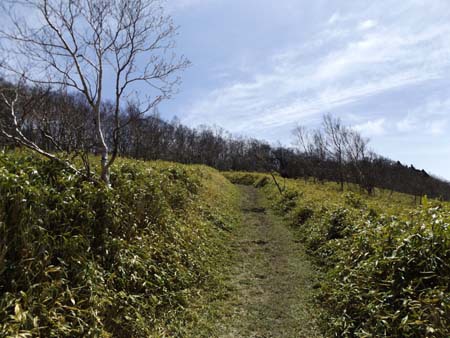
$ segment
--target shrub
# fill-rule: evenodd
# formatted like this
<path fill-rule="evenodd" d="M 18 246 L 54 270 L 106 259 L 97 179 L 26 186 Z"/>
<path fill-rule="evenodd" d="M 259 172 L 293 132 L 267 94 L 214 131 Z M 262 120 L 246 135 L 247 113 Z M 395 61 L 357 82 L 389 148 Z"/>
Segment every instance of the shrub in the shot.
<path fill-rule="evenodd" d="M 258 188 L 262 188 L 266 186 L 270 182 L 270 178 L 266 176 L 262 176 L 256 180 L 254 184 L 255 187 Z"/>
<path fill-rule="evenodd" d="M 358 209 L 362 209 L 366 207 L 366 203 L 362 200 L 362 198 L 357 196 L 356 194 L 352 192 L 349 192 L 344 194 L 344 198 L 346 205 L 350 206 L 350 207 Z"/>
<path fill-rule="evenodd" d="M 305 224 L 314 214 L 314 210 L 311 208 L 307 206 L 303 206 L 295 210 L 294 215 L 294 220 L 292 223 L 293 226 L 297 227 Z"/>
<path fill-rule="evenodd" d="M 299 192 L 295 190 L 289 189 L 285 189 L 279 199 L 277 203 L 277 209 L 283 214 L 289 213 L 291 211 L 296 207 L 299 198 L 302 194 Z"/>
<path fill-rule="evenodd" d="M 246 185 L 250 186 L 255 184 L 260 178 L 261 174 L 256 173 L 240 172 L 235 172 L 229 171 L 231 172 L 223 172 L 223 174 L 231 183 L 235 184 Z"/>
<path fill-rule="evenodd" d="M 344 208 L 339 208 L 331 213 L 328 222 L 328 229 L 327 233 L 326 240 L 340 239 L 347 235 L 346 231 L 348 226 L 348 222 L 347 218 L 348 210 Z"/>

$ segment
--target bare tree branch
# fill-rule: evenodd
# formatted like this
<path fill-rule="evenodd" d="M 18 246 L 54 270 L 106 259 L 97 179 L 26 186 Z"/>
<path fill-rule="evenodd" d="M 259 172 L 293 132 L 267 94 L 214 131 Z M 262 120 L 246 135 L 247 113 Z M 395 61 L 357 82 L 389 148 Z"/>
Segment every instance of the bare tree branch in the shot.
<path fill-rule="evenodd" d="M 17 76 L 22 75 L 24 80 L 30 84 L 51 86 L 52 90 L 65 89 L 81 93 L 89 105 L 92 117 L 95 122 L 98 146 L 101 150 L 101 178 L 109 186 L 109 172 L 118 154 L 121 134 L 120 130 L 127 124 L 121 122 L 121 114 L 128 101 L 138 102 L 140 114 L 144 115 L 152 110 L 163 100 L 169 98 L 179 82 L 179 78 L 175 74 L 189 66 L 189 62 L 185 57 L 176 58 L 168 53 L 174 46 L 174 40 L 177 30 L 170 17 L 164 14 L 160 0 L 22 0 L 18 1 L 6 0 L 2 7 L 8 15 L 11 24 L 0 30 L 0 39 L 7 41 L 7 52 L 16 56 L 15 61 L 8 61 L 0 66 L 7 74 Z M 106 97 L 112 101 L 114 120 L 113 130 L 107 130 L 102 113 L 102 104 Z M 17 13 L 25 8 L 39 15 L 41 24 L 35 25 L 28 24 Z M 53 144 L 56 140 L 47 130 L 43 136 Z M 106 142 L 105 131 L 113 135 L 110 143 Z M 106 78 L 114 78 L 113 89 L 106 82 Z M 142 96 L 140 92 L 153 93 Z"/>

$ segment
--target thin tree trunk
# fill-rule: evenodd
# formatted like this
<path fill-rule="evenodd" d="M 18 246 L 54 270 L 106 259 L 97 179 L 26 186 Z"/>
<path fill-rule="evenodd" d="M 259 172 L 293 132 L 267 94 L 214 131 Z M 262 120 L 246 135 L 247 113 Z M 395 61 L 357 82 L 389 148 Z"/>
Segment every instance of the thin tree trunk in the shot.
<path fill-rule="evenodd" d="M 97 120 L 96 118 L 97 126 L 97 132 L 100 140 L 101 148 L 101 180 L 108 186 L 110 186 L 110 174 L 108 157 L 109 151 L 108 147 L 106 143 L 102 129 L 101 123 L 100 108 L 100 103 L 98 103 L 96 107 L 95 107 L 97 111 L 96 112 Z"/>
<path fill-rule="evenodd" d="M 276 179 L 276 178 L 272 172 L 271 174 L 272 178 L 281 196 L 282 194 L 283 196 L 283 191 L 280 186 Z"/>
<path fill-rule="evenodd" d="M 101 178 L 104 183 L 108 186 L 110 186 L 110 172 L 108 164 L 108 150 L 107 146 L 105 146 L 102 151 L 101 156 Z"/>

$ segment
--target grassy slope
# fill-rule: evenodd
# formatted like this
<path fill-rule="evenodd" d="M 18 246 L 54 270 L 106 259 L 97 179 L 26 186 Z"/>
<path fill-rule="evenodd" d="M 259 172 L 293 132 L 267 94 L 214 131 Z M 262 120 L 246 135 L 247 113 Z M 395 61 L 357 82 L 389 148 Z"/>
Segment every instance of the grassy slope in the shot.
<path fill-rule="evenodd" d="M 210 293 L 221 292 L 223 252 L 227 252 L 227 228 L 234 225 L 237 215 L 237 193 L 234 187 L 215 170 L 201 166 L 185 166 L 171 163 L 119 160 L 112 173 L 113 190 L 109 190 L 87 183 L 46 161 L 28 154 L 16 152 L 0 155 L 0 336 L 90 337 L 99 336 L 103 337 L 188 336 L 193 327 L 203 327 L 207 333 L 208 310 L 204 306 Z"/>
<path fill-rule="evenodd" d="M 82 181 L 64 170 L 26 153 L 1 153 L 0 162 L 0 336 L 99 337 L 212 337 L 228 331 L 227 327 L 214 325 L 217 318 L 233 318 L 234 306 L 227 303 L 231 293 L 235 290 L 224 277 L 233 273 L 231 264 L 237 260 L 228 244 L 242 236 L 257 237 L 263 234 L 273 239 L 282 232 L 281 240 L 289 241 L 287 252 L 275 243 L 269 248 L 279 252 L 274 257 L 291 254 L 297 245 L 272 217 L 265 219 L 262 227 L 246 227 L 246 223 L 261 222 L 259 212 L 244 210 L 244 223 L 233 231 L 238 218 L 239 192 L 218 171 L 202 166 L 185 166 L 171 163 L 119 160 L 112 174 L 113 190 L 104 189 Z M 424 201 L 424 206 L 416 207 L 411 196 L 380 191 L 373 197 L 362 195 L 354 185 L 342 194 L 335 183 L 318 184 L 297 180 L 279 180 L 284 192 L 281 197 L 269 176 L 260 174 L 225 173 L 233 182 L 254 185 L 261 188 L 275 210 L 282 215 L 326 274 L 322 282 L 321 302 L 327 311 L 326 324 L 327 334 L 341 336 L 410 336 L 449 337 L 450 297 L 448 286 L 450 282 L 450 209 L 447 204 Z M 271 269 L 279 265 L 284 275 L 293 267 L 280 261 L 256 260 L 247 273 L 257 276 L 259 268 L 267 268 L 265 284 L 253 278 L 250 289 L 259 287 L 270 294 L 273 285 L 280 283 L 283 294 L 297 294 L 296 285 L 284 284 Z M 266 301 L 256 293 L 243 306 L 244 313 L 255 304 L 260 308 L 266 305 L 269 315 L 275 314 L 285 305 L 276 298 Z M 242 333 L 270 329 L 257 312 L 241 323 Z M 300 323 L 308 316 L 303 307 L 298 307 L 291 323 Z M 258 239 L 251 239 L 254 255 L 242 257 L 244 266 L 247 259 L 260 257 Z M 310 269 L 295 263 L 295 258 L 293 266 L 304 272 Z M 238 252 L 245 253 L 245 245 L 238 247 Z M 282 332 L 283 325 L 271 327 Z"/>
<path fill-rule="evenodd" d="M 450 206 L 446 203 L 423 200 L 423 206 L 417 206 L 411 196 L 383 191 L 377 191 L 375 196 L 362 195 L 355 186 L 349 186 L 345 192 L 340 192 L 336 183 L 316 184 L 310 181 L 278 179 L 285 190 L 282 197 L 278 192 L 270 177 L 259 174 L 251 175 L 247 173 L 224 173 L 234 182 L 263 186 L 263 193 L 272 200 L 273 208 L 285 217 L 310 254 L 326 273 L 322 282 L 320 302 L 327 311 L 324 317 L 324 326 L 329 336 L 350 337 L 450 337 L 450 264 Z"/>

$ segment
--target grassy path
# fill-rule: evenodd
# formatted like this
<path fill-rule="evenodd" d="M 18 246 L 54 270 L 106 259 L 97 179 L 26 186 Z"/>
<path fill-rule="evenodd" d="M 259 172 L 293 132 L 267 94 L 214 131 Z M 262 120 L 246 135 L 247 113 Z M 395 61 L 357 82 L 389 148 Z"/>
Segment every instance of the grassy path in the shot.
<path fill-rule="evenodd" d="M 312 303 L 313 286 L 316 274 L 309 262 L 301 244 L 296 243 L 292 234 L 280 218 L 271 213 L 264 205 L 264 199 L 254 187 L 241 187 L 243 197 L 242 208 L 243 217 L 241 226 L 236 231 L 233 246 L 235 253 L 235 265 L 231 272 L 230 280 L 236 290 L 235 294 L 227 306 L 230 310 L 230 316 L 219 337 L 269 338 L 320 337 L 316 324 L 317 310 Z"/>

